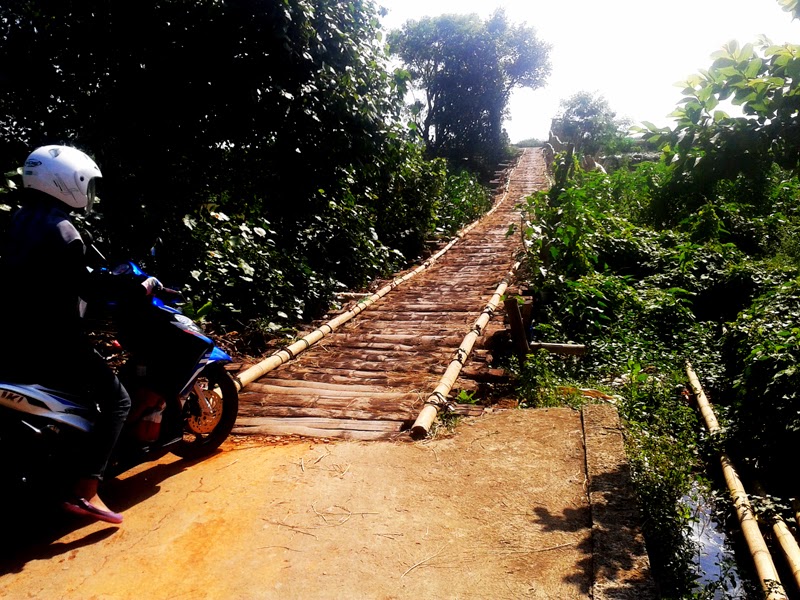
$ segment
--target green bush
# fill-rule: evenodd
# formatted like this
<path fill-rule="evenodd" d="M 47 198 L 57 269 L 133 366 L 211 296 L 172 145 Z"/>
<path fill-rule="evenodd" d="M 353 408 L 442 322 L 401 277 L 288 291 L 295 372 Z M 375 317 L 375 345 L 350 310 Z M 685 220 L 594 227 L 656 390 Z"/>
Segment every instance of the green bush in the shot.
<path fill-rule="evenodd" d="M 793 461 L 800 439 L 800 375 L 797 366 L 800 360 L 800 280 L 794 279 L 774 288 L 761 296 L 730 325 L 723 339 L 723 354 L 726 372 L 731 383 L 734 423 L 731 435 L 733 451 L 762 473 L 765 478 L 770 475 L 775 476 L 775 481 L 784 480 L 783 474 L 793 469 Z M 792 483 L 786 491 L 797 494 L 796 484 Z"/>

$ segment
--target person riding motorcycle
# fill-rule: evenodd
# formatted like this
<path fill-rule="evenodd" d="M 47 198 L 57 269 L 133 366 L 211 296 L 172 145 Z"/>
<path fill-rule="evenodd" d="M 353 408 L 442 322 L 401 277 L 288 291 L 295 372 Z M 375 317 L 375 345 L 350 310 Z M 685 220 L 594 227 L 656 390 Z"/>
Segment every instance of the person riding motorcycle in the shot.
<path fill-rule="evenodd" d="M 61 145 L 49 145 L 34 149 L 25 162 L 22 175 L 21 207 L 13 216 L 4 249 L 0 258 L 0 278 L 7 292 L 0 296 L 0 308 L 4 315 L 5 344 L 0 346 L 0 373 L 7 379 L 21 383 L 35 383 L 73 391 L 100 408 L 90 441 L 78 459 L 77 479 L 62 506 L 68 512 L 116 524 L 122 523 L 122 515 L 109 509 L 98 493 L 98 487 L 131 406 L 130 397 L 114 372 L 93 347 L 82 322 L 80 302 L 119 294 L 120 281 L 87 270 L 86 247 L 68 212 L 75 210 L 90 210 L 94 200 L 97 179 L 102 177 L 99 167 L 87 154 L 75 148 Z M 152 278 L 135 284 L 139 294 L 150 294 L 161 285 Z"/>

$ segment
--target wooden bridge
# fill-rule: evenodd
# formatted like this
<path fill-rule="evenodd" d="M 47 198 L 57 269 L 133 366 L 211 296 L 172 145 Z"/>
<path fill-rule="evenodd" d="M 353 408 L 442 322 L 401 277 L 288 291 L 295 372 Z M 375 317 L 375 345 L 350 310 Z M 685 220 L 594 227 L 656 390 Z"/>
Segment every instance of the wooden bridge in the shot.
<path fill-rule="evenodd" d="M 458 379 L 452 390 L 474 390 L 478 380 L 490 377 L 486 344 L 492 331 L 502 326 L 502 318 L 486 307 L 512 269 L 522 247 L 519 237 L 506 235 L 510 225 L 521 220 L 516 204 L 536 190 L 546 189 L 548 182 L 541 152 L 528 148 L 505 174 L 492 211 L 477 222 L 431 264 L 397 276 L 390 292 L 333 332 L 324 326 L 325 337 L 298 356 L 285 355 L 286 362 L 246 384 L 240 394 L 240 415 L 234 433 L 364 439 L 383 439 L 401 436 L 408 431 L 456 358 L 459 363 Z M 484 313 L 493 319 L 488 327 L 481 328 L 473 350 L 465 356 L 461 344 Z M 455 410 L 469 414 L 480 414 L 481 408 L 458 404 Z"/>

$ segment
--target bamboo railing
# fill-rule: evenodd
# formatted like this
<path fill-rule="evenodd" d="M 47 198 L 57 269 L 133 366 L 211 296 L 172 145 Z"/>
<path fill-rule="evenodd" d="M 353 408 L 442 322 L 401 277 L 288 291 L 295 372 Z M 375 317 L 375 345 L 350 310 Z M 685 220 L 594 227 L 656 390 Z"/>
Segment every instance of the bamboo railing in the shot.
<path fill-rule="evenodd" d="M 497 288 L 481 314 L 456 351 L 454 357 L 437 386 L 427 399 L 411 430 L 412 437 L 419 438 L 427 436 L 440 410 L 448 405 L 447 398 L 458 377 L 478 338 L 484 331 L 487 325 L 498 306 L 515 272 L 520 267 L 520 262 L 516 262 L 510 271 Z"/>

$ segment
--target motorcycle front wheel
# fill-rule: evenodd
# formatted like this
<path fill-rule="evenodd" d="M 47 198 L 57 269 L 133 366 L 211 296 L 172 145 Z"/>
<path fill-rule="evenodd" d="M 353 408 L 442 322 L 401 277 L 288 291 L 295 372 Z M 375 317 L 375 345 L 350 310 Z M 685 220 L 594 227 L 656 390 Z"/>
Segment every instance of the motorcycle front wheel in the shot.
<path fill-rule="evenodd" d="M 219 447 L 229 435 L 235 423 L 238 412 L 238 393 L 235 384 L 222 365 L 215 363 L 208 366 L 201 372 L 186 401 L 183 413 L 183 441 L 171 448 L 172 453 L 185 459 L 195 459 L 207 456 Z"/>

